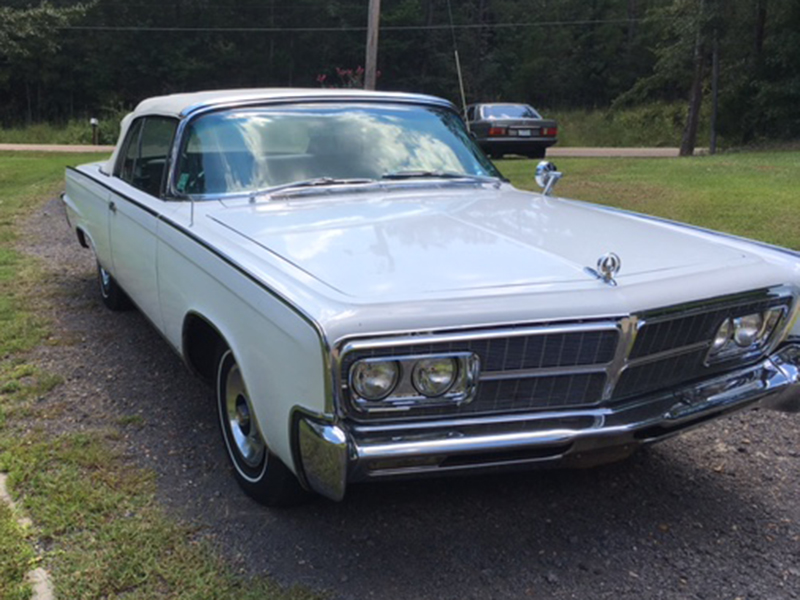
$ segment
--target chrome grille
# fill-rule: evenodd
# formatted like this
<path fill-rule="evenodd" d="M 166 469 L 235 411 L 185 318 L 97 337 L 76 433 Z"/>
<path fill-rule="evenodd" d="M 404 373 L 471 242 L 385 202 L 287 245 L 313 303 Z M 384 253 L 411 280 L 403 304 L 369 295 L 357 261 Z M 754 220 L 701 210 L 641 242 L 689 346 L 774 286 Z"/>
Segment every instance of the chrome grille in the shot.
<path fill-rule="evenodd" d="M 555 376 L 545 376 L 481 382 L 478 392 L 479 402 L 481 411 L 488 409 L 492 411 L 504 412 L 525 409 L 551 409 L 575 406 L 586 406 L 598 404 L 601 400 L 606 378 L 605 372 Z"/>
<path fill-rule="evenodd" d="M 479 415 L 569 409 L 581 409 L 610 406 L 687 384 L 722 371 L 737 368 L 761 358 L 761 354 L 707 367 L 703 362 L 718 327 L 725 319 L 784 305 L 790 314 L 795 297 L 787 290 L 759 290 L 751 293 L 662 309 L 615 320 L 509 328 L 504 330 L 435 334 L 350 342 L 343 347 L 338 370 L 343 406 L 348 416 L 356 420 L 385 420 Z M 358 359 L 387 356 L 412 356 L 470 351 L 480 357 L 480 377 L 473 401 L 456 406 L 410 408 L 394 413 L 358 413 L 350 407 L 347 383 L 350 368 Z"/>
<path fill-rule="evenodd" d="M 704 359 L 716 332 L 725 319 L 750 313 L 763 311 L 773 307 L 790 305 L 792 297 L 784 296 L 754 301 L 750 298 L 729 298 L 706 304 L 687 308 L 679 312 L 673 311 L 647 319 L 640 328 L 628 360 L 629 364 L 622 373 L 613 391 L 612 400 L 618 400 L 661 390 L 704 377 L 724 369 L 726 365 L 705 366 Z"/>
<path fill-rule="evenodd" d="M 739 300 L 738 302 L 729 300 L 709 306 L 696 308 L 677 314 L 646 321 L 643 327 L 639 330 L 636 341 L 629 358 L 633 360 L 662 352 L 683 348 L 702 342 L 710 342 L 724 319 L 732 316 L 762 311 L 775 306 L 788 305 L 790 298 L 774 298 L 756 302 Z"/>
<path fill-rule="evenodd" d="M 548 334 L 547 328 L 539 328 L 533 333 L 510 332 L 501 336 L 475 339 L 468 338 L 445 342 L 413 343 L 361 349 L 346 353 L 341 364 L 341 381 L 346 382 L 350 367 L 359 359 L 386 356 L 402 356 L 467 351 L 477 353 L 481 362 L 481 379 L 474 399 L 469 403 L 456 407 L 418 411 L 428 416 L 508 412 L 595 405 L 601 401 L 607 376 L 604 368 L 615 356 L 619 334 L 614 324 L 607 324 L 604 329 L 582 329 L 580 325 L 570 326 L 571 330 Z M 403 417 L 416 415 L 413 409 L 397 415 Z M 347 394 L 346 384 L 342 391 Z M 570 372 L 558 373 L 562 369 Z"/>
<path fill-rule="evenodd" d="M 678 384 L 693 379 L 702 365 L 707 349 L 705 349 L 675 356 L 671 356 L 664 359 L 630 367 L 623 372 L 614 390 L 614 399 L 620 399 L 639 394 L 643 394 L 671 387 Z"/>

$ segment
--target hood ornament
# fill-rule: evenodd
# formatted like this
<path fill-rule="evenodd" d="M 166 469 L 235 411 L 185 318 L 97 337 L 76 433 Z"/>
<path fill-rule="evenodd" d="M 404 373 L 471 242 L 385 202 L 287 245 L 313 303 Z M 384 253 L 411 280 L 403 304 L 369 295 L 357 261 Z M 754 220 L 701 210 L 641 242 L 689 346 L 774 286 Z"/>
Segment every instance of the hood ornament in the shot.
<path fill-rule="evenodd" d="M 610 252 L 601 256 L 598 260 L 596 269 L 586 267 L 585 271 L 589 274 L 601 280 L 605 283 L 612 286 L 618 285 L 614 278 L 621 268 L 621 259 L 616 253 Z"/>

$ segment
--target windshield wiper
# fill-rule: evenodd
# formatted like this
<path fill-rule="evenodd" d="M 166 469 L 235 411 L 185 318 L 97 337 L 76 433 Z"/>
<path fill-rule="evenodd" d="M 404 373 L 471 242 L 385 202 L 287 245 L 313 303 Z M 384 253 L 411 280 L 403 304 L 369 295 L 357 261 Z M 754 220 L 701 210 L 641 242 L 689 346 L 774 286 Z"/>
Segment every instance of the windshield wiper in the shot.
<path fill-rule="evenodd" d="M 268 195 L 272 195 L 278 192 L 290 191 L 296 189 L 330 186 L 349 185 L 355 185 L 373 183 L 374 180 L 367 178 L 342 178 L 321 177 L 304 180 L 301 180 L 284 184 L 259 189 L 249 193 L 250 201 L 254 202 L 257 197 Z"/>
<path fill-rule="evenodd" d="M 452 179 L 464 179 L 488 183 L 496 183 L 500 180 L 495 177 L 446 171 L 434 170 L 408 170 L 406 171 L 400 171 L 384 173 L 381 178 L 383 180 L 399 180 L 425 178 Z"/>

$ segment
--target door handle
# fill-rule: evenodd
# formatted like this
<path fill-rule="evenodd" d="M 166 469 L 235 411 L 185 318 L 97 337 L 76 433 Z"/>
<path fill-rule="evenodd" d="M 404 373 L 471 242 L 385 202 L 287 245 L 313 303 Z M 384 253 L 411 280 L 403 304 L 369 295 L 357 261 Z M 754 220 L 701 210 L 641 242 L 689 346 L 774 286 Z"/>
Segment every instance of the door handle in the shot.
<path fill-rule="evenodd" d="M 111 212 L 116 213 L 117 211 L 117 207 L 115 202 L 113 201 L 111 201 L 109 205 L 109 209 Z"/>

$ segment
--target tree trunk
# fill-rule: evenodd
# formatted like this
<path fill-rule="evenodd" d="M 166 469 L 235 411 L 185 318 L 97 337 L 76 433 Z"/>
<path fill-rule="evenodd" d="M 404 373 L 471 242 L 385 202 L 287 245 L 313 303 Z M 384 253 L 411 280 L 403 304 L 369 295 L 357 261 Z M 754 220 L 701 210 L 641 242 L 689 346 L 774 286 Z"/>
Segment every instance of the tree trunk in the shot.
<path fill-rule="evenodd" d="M 767 0 L 757 0 L 756 7 L 756 17 L 754 41 L 754 57 L 757 63 L 761 55 L 763 49 L 767 16 Z"/>
<path fill-rule="evenodd" d="M 432 31 L 429 30 L 426 32 L 424 45 L 425 49 L 425 56 L 429 57 L 433 55 L 435 46 L 434 43 L 434 35 Z M 426 27 L 431 27 L 434 23 L 434 19 L 433 0 L 427 0 L 425 3 L 425 12 L 426 16 L 425 23 Z M 420 77 L 421 81 L 427 84 L 428 71 L 431 60 L 423 60 L 421 64 Z"/>
<path fill-rule="evenodd" d="M 695 150 L 702 98 L 702 86 L 704 75 L 704 62 L 703 25 L 705 0 L 701 0 L 698 18 L 697 32 L 694 57 L 694 73 L 686 125 L 684 131 L 679 153 L 680 156 L 692 156 Z"/>
<path fill-rule="evenodd" d="M 638 16 L 637 0 L 628 0 L 627 9 L 628 26 L 627 33 L 627 49 L 630 54 L 632 51 L 634 42 L 636 37 L 638 22 L 637 20 Z"/>
<path fill-rule="evenodd" d="M 270 31 L 269 36 L 269 56 L 268 60 L 269 70 L 269 80 L 270 82 L 275 80 L 274 68 L 275 48 L 275 35 L 274 31 Z M 275 4 L 274 0 L 270 0 L 269 9 L 269 25 L 270 29 L 274 29 L 275 25 Z"/>

